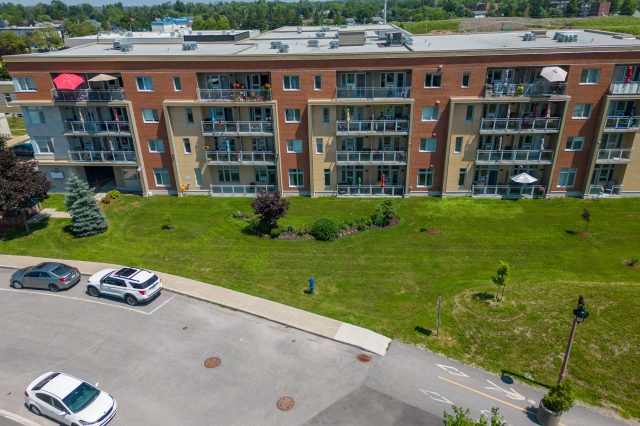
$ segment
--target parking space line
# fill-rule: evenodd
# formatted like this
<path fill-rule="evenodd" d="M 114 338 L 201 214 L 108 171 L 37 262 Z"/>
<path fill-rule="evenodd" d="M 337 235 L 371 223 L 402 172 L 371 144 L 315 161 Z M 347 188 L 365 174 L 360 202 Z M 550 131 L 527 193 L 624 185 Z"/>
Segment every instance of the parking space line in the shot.
<path fill-rule="evenodd" d="M 25 426 L 41 426 L 37 423 L 36 423 L 29 419 L 23 417 L 17 414 L 7 411 L 3 409 L 0 409 L 0 418 L 4 418 L 8 419 Z"/>
<path fill-rule="evenodd" d="M 176 295 L 174 295 L 169 298 L 169 299 L 165 301 L 159 306 L 152 310 L 152 311 L 148 313 L 148 315 L 152 315 L 155 312 L 161 308 L 166 304 L 172 300 L 175 296 Z"/>

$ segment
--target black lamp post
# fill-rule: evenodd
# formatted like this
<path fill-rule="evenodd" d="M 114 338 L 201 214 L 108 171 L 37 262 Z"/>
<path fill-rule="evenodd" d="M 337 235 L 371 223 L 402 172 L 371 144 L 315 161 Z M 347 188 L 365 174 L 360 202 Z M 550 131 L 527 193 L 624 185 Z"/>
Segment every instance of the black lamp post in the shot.
<path fill-rule="evenodd" d="M 582 323 L 589 315 L 585 308 L 584 303 L 584 297 L 581 295 L 578 302 L 577 308 L 573 310 L 574 315 L 574 319 L 571 330 L 562 366 L 558 381 L 558 386 L 566 376 L 566 371 L 569 358 L 574 338 L 576 328 L 577 324 Z"/>

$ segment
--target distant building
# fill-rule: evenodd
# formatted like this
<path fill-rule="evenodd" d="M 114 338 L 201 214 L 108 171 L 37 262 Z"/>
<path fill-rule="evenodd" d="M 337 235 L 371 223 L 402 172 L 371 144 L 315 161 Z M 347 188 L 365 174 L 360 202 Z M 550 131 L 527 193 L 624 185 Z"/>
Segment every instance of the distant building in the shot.
<path fill-rule="evenodd" d="M 161 20 L 156 21 L 151 23 L 151 32 L 163 32 L 174 31 L 180 29 L 191 28 L 193 23 L 193 17 L 184 17 L 176 18 L 166 17 Z"/>
<path fill-rule="evenodd" d="M 53 26 L 56 31 L 61 38 L 64 38 L 63 33 L 63 25 L 54 24 L 48 23 L 40 23 L 33 26 L 0 26 L 0 32 L 12 32 L 17 35 L 23 36 L 32 34 L 36 30 L 44 27 L 49 25 Z"/>

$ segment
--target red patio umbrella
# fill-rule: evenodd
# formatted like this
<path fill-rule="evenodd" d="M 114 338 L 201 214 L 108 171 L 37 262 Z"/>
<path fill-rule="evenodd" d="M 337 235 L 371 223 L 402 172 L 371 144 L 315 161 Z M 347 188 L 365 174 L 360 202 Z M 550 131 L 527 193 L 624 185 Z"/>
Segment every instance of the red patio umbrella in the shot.
<path fill-rule="evenodd" d="M 73 90 L 85 83 L 85 79 L 81 75 L 68 73 L 63 73 L 54 78 L 53 81 L 57 89 L 69 90 Z"/>
<path fill-rule="evenodd" d="M 630 83 L 632 78 L 633 72 L 633 67 L 631 66 L 630 65 L 627 69 L 627 71 L 625 79 L 625 83 Z"/>

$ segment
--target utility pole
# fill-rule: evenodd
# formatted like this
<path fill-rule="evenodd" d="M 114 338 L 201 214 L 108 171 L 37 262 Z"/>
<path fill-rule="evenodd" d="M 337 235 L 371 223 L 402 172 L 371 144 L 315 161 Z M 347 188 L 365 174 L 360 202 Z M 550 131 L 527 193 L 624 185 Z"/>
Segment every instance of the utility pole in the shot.
<path fill-rule="evenodd" d="M 389 0 L 385 0 L 384 4 L 383 15 L 383 23 L 386 24 L 387 22 L 387 1 Z"/>

